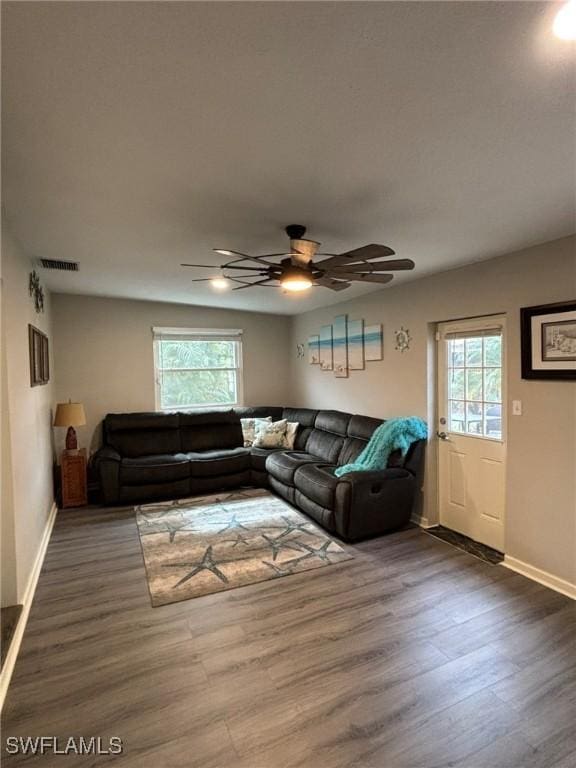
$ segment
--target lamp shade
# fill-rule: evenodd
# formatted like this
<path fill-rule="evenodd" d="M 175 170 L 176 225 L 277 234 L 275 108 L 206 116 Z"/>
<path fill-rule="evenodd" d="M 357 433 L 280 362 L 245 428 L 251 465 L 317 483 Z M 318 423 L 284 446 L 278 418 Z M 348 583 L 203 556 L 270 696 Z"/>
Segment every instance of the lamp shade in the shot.
<path fill-rule="evenodd" d="M 80 403 L 67 402 L 69 403 L 59 403 L 57 406 L 54 421 L 54 426 L 65 427 L 69 427 L 82 426 L 86 424 L 86 419 L 83 405 Z"/>

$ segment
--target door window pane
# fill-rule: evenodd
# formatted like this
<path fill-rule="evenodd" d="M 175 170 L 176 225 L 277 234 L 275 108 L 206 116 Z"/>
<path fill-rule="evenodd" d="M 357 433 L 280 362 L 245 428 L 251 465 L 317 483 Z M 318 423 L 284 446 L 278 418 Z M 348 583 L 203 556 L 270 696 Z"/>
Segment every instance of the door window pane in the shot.
<path fill-rule="evenodd" d="M 465 400 L 465 368 L 452 368 L 449 373 L 449 398 L 455 400 Z"/>
<path fill-rule="evenodd" d="M 502 336 L 496 335 L 462 337 L 447 340 L 447 371 L 448 427 L 449 431 L 502 440 Z"/>
<path fill-rule="evenodd" d="M 485 406 L 485 435 L 497 439 L 501 439 L 502 435 L 502 424 L 501 420 L 502 408 L 501 404 L 493 404 L 487 403 Z"/>
<path fill-rule="evenodd" d="M 462 400 L 451 400 L 449 403 L 450 409 L 449 414 L 450 430 L 456 432 L 465 432 L 465 402 Z"/>
<path fill-rule="evenodd" d="M 449 342 L 449 367 L 460 367 L 465 365 L 465 343 L 463 339 L 454 339 Z"/>
<path fill-rule="evenodd" d="M 483 434 L 483 414 L 482 403 L 478 402 L 466 402 L 466 432 L 470 434 L 479 435 Z"/>
<path fill-rule="evenodd" d="M 502 356 L 502 337 L 499 336 L 484 337 L 484 366 L 501 366 Z"/>
<path fill-rule="evenodd" d="M 482 368 L 468 368 L 466 371 L 466 399 L 470 401 L 480 401 L 483 399 Z"/>
<path fill-rule="evenodd" d="M 486 368 L 484 371 L 484 400 L 493 403 L 501 403 L 502 399 L 502 390 L 501 386 L 502 372 L 502 368 Z"/>
<path fill-rule="evenodd" d="M 482 346 L 483 338 L 472 338 L 465 340 L 466 348 L 466 366 L 482 366 Z"/>

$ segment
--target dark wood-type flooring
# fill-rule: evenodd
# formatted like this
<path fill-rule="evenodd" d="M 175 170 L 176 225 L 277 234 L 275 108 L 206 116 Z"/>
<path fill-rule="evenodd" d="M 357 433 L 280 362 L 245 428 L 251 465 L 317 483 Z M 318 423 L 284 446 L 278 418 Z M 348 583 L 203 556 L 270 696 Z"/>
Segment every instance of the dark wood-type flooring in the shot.
<path fill-rule="evenodd" d="M 574 602 L 500 566 L 491 566 L 414 528 L 352 547 L 356 558 L 339 565 L 158 608 L 151 607 L 135 521 L 131 510 L 88 510 L 59 513 L 3 714 L 3 742 L 7 736 L 119 736 L 124 744 L 123 756 L 3 757 L 2 765 L 97 766 L 113 763 L 126 768 L 448 768 L 574 768 L 576 764 L 576 612 Z"/>
<path fill-rule="evenodd" d="M 22 610 L 22 605 L 5 606 L 0 609 L 0 669 L 3 668 L 5 660 L 7 656 Z"/>

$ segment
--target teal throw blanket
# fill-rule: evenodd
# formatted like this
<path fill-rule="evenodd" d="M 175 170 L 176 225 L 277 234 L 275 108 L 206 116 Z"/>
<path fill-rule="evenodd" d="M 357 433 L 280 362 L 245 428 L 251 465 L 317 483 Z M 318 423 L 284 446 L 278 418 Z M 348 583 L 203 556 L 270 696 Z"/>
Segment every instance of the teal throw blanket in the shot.
<path fill-rule="evenodd" d="M 338 477 L 351 472 L 381 470 L 386 468 L 390 454 L 399 449 L 404 457 L 412 443 L 418 440 L 427 438 L 428 432 L 426 422 L 417 417 L 403 417 L 388 420 L 378 427 L 374 432 L 367 445 L 360 454 L 355 462 L 337 468 L 334 474 Z"/>

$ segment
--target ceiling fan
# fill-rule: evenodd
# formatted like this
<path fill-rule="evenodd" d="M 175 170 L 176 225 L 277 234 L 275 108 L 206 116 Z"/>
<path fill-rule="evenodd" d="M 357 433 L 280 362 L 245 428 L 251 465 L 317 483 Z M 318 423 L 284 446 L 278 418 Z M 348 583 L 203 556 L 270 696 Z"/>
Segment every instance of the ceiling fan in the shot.
<path fill-rule="evenodd" d="M 319 253 L 320 243 L 303 237 L 307 229 L 301 225 L 289 225 L 284 229 L 290 240 L 290 250 L 286 252 L 253 256 L 232 250 L 215 248 L 215 252 L 233 259 L 221 265 L 219 276 L 206 278 L 196 278 L 193 282 L 210 282 L 217 290 L 226 290 L 232 282 L 239 284 L 232 290 L 239 290 L 255 286 L 281 288 L 290 292 L 304 291 L 316 285 L 337 291 L 348 288 L 352 282 L 383 284 L 390 282 L 393 278 L 392 271 L 413 269 L 415 265 L 411 259 L 390 259 L 378 262 L 396 253 L 385 245 L 368 244 L 341 254 Z M 213 265 L 181 264 L 181 266 L 215 269 Z M 314 261 L 315 256 L 326 256 L 320 261 Z"/>

